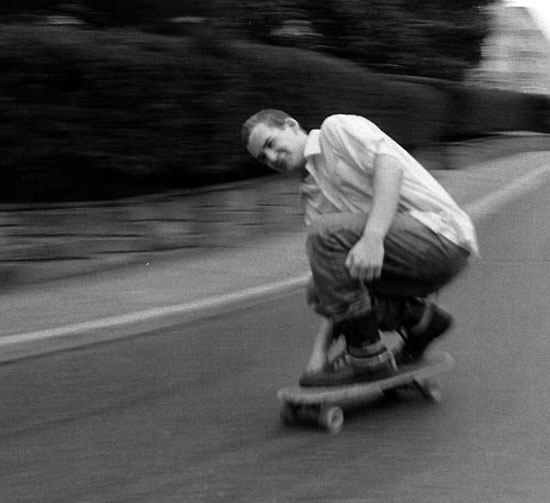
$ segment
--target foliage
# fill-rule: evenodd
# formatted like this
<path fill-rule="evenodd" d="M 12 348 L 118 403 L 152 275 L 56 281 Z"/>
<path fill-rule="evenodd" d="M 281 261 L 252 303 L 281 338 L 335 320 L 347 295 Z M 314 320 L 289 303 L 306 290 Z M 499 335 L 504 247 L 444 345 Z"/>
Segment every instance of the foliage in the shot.
<path fill-rule="evenodd" d="M 497 0 L 324 0 L 320 2 L 305 0 L 205 0 L 199 2 L 188 0 L 4 0 L 0 13 L 13 11 L 54 10 L 72 13 L 91 24 L 115 26 L 130 25 L 159 29 L 159 23 L 164 22 L 163 32 L 169 33 L 167 19 L 179 16 L 200 16 L 211 19 L 231 30 L 259 42 L 300 47 L 320 51 L 353 61 L 379 72 L 442 78 L 460 81 L 481 59 L 481 45 L 488 32 L 488 14 L 485 8 Z"/>
<path fill-rule="evenodd" d="M 305 42 L 311 48 L 354 61 L 380 72 L 393 73 L 462 80 L 466 71 L 477 64 L 481 57 L 481 45 L 488 32 L 488 13 L 483 8 L 491 4 L 493 0 L 337 0 L 325 0 L 321 2 L 277 0 L 267 3 L 257 0 L 241 0 L 237 9 L 232 9 L 233 20 L 252 37 L 263 42 L 278 43 L 277 31 L 289 19 L 309 21 L 313 34 L 319 35 L 305 40 L 303 35 L 299 34 L 293 39 L 288 37 L 284 40 L 288 44 L 303 46 Z"/>
<path fill-rule="evenodd" d="M 405 143 L 410 144 L 432 135 L 429 119 L 435 112 L 434 97 L 411 84 L 391 84 L 355 65 L 312 53 L 290 49 L 199 38 L 163 37 L 130 30 L 91 30 L 13 25 L 0 30 L 0 69 L 0 110 L 3 120 L 0 130 L 0 200 L 96 199 L 194 186 L 266 173 L 249 160 L 240 143 L 240 124 L 260 107 L 276 106 L 287 109 L 301 118 L 306 127 L 315 127 L 327 114 L 344 111 L 368 114 Z M 410 113 L 420 119 L 412 129 L 397 117 L 401 112 L 431 105 L 433 114 Z"/>
<path fill-rule="evenodd" d="M 159 36 L 128 29 L 97 30 L 23 25 L 0 25 L 0 114 L 0 201 L 43 201 L 104 199 L 176 189 L 261 175 L 267 172 L 247 156 L 240 142 L 240 124 L 260 108 L 282 107 L 297 118 L 306 129 L 314 128 L 331 113 L 355 113 L 367 116 L 408 149 L 445 139 L 501 130 L 547 130 L 548 101 L 535 100 L 511 93 L 484 95 L 448 81 L 376 74 L 357 64 L 311 51 L 228 40 L 218 37 L 175 37 Z"/>
<path fill-rule="evenodd" d="M 137 32 L 99 32 L 51 28 L 22 28 L 12 26 L 10 30 L 1 30 L 0 77 L 0 109 L 4 118 L 0 127 L 0 156 L 3 198 L 31 197 L 37 200 L 62 197 L 73 199 L 114 197 L 134 191 L 139 192 L 194 185 L 224 178 L 217 165 L 218 157 L 210 142 L 215 140 L 217 102 L 227 85 L 225 76 L 235 73 L 214 56 L 207 57 L 193 40 L 175 39 L 143 35 Z M 23 191 L 18 195 L 16 188 L 21 186 Z"/>

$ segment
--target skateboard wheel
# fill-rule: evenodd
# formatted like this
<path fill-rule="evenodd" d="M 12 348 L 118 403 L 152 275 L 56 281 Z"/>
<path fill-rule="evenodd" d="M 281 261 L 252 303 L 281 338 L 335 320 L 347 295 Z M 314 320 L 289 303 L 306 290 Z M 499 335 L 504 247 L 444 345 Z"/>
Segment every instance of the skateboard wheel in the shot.
<path fill-rule="evenodd" d="M 322 407 L 320 411 L 318 422 L 321 427 L 325 429 L 329 432 L 335 434 L 341 432 L 343 427 L 344 421 L 344 415 L 342 410 L 340 407 L 332 406 Z"/>

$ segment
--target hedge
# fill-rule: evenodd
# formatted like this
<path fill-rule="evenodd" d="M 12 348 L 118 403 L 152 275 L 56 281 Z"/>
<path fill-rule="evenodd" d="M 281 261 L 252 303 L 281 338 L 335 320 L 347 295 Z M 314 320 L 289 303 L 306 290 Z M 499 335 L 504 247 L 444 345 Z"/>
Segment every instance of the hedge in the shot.
<path fill-rule="evenodd" d="M 183 188 L 265 174 L 265 170 L 249 159 L 240 143 L 240 124 L 251 114 L 264 107 L 281 107 L 296 117 L 307 129 L 317 126 L 330 113 L 357 113 L 369 117 L 405 146 L 413 148 L 445 138 L 450 132 L 472 134 L 497 125 L 546 128 L 545 119 L 531 114 L 532 107 L 541 108 L 540 100 L 530 97 L 495 94 L 442 84 L 436 85 L 427 79 L 411 79 L 378 75 L 352 63 L 301 50 L 239 42 L 208 36 L 191 38 L 153 35 L 130 30 L 122 31 L 7 25 L 0 28 L 0 109 L 4 118 L 0 126 L 0 202 L 103 199 Z"/>

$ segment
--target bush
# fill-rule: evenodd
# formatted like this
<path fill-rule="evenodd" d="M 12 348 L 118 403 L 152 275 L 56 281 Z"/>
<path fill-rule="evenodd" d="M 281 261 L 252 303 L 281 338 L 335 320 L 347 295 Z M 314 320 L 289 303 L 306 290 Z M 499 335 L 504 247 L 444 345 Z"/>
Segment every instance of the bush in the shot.
<path fill-rule="evenodd" d="M 295 116 L 306 129 L 317 127 L 331 113 L 354 113 L 367 116 L 406 147 L 417 147 L 456 134 L 473 134 L 501 122 L 506 127 L 547 127 L 547 117 L 533 121 L 505 120 L 507 107 L 522 106 L 521 115 L 527 117 L 534 106 L 541 110 L 541 100 L 489 94 L 478 99 L 469 91 L 431 79 L 389 78 L 368 71 L 358 65 L 308 51 L 227 41 L 206 32 L 195 37 L 167 37 L 132 31 L 98 31 L 45 27 L 8 26 L 0 30 L 0 108 L 3 118 L 0 128 L 0 201 L 41 201 L 103 199 L 183 188 L 267 174 L 266 170 L 248 157 L 240 143 L 240 124 L 259 108 L 280 107 Z M 492 95 L 492 104 L 481 113 L 482 106 Z"/>
<path fill-rule="evenodd" d="M 335 113 L 352 113 L 366 116 L 401 143 L 408 146 L 423 144 L 439 134 L 440 121 L 444 119 L 447 105 L 445 95 L 422 84 L 397 81 L 366 70 L 359 65 L 311 52 L 295 49 L 249 44 L 233 44 L 230 50 L 231 59 L 238 62 L 238 68 L 246 68 L 247 82 L 247 95 L 242 103 L 246 104 L 246 113 L 262 108 L 274 107 L 283 109 L 296 117 L 306 129 L 317 127 L 326 116 Z"/>
<path fill-rule="evenodd" d="M 41 181 L 34 188 L 34 197 L 41 200 L 80 197 L 115 197 L 127 192 L 131 193 L 204 183 L 219 175 L 217 150 L 211 142 L 217 122 L 210 98 L 216 98 L 224 86 L 224 65 L 202 55 L 192 41 L 144 36 L 137 33 L 92 32 L 61 29 L 12 28 L 8 37 L 3 29 L 0 84 L 1 105 L 4 118 L 0 131 L 2 173 L 13 173 L 10 192 L 15 197 L 19 192 L 16 186 L 30 180 Z M 112 184 L 112 178 L 129 182 L 125 188 Z"/>
<path fill-rule="evenodd" d="M 457 136 L 469 138 L 478 136 L 482 133 L 494 133 L 510 131 L 530 131 L 549 132 L 547 122 L 550 117 L 549 112 L 549 100 L 546 96 L 526 94 L 503 90 L 466 87 L 460 87 L 455 91 L 457 97 L 456 102 L 460 105 L 461 113 L 456 115 L 456 126 Z"/>
<path fill-rule="evenodd" d="M 329 113 L 346 111 L 373 115 L 404 139 L 413 141 L 409 133 L 395 119 L 395 108 L 413 108 L 428 97 L 412 86 L 385 83 L 382 77 L 369 73 L 353 65 L 310 53 L 281 48 L 220 43 L 218 39 L 161 37 L 133 31 L 91 31 L 60 28 L 10 26 L 0 34 L 3 50 L 0 57 L 0 105 L 5 119 L 0 129 L 1 176 L 5 179 L 0 195 L 3 201 L 29 199 L 38 201 L 106 198 L 176 188 L 183 188 L 266 173 L 248 160 L 240 141 L 240 124 L 259 107 L 278 106 L 301 118 L 307 127 L 314 127 Z"/>

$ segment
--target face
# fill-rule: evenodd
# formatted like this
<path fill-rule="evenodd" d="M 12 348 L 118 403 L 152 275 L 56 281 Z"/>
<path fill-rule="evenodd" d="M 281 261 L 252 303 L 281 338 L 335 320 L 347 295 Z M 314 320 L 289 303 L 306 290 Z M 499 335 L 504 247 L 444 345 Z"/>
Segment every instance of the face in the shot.
<path fill-rule="evenodd" d="M 302 168 L 305 164 L 304 152 L 307 136 L 296 121 L 292 119 L 287 119 L 285 125 L 281 128 L 260 123 L 255 126 L 251 131 L 247 147 L 250 154 L 258 160 L 274 170 L 280 172 L 291 172 Z"/>

